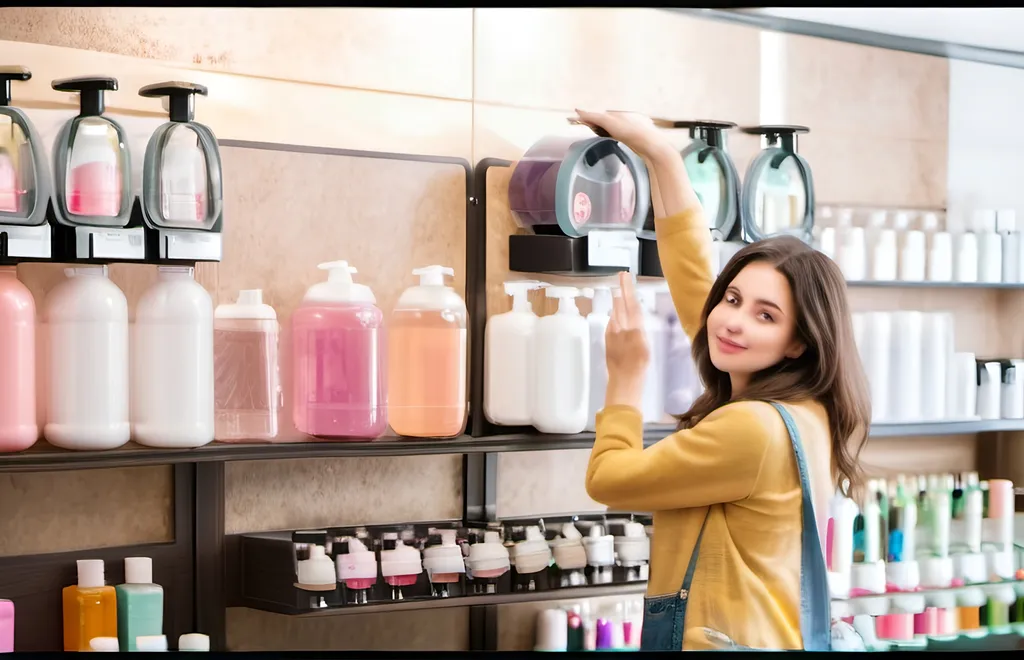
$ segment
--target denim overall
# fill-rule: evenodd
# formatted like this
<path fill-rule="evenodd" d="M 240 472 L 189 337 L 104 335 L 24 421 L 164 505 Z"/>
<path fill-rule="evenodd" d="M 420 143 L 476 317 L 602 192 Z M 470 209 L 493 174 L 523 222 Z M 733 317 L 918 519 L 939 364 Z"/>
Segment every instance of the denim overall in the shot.
<path fill-rule="evenodd" d="M 797 461 L 802 493 L 802 529 L 801 536 L 802 554 L 800 580 L 800 614 L 803 644 L 806 651 L 831 651 L 831 626 L 830 601 L 826 567 L 821 549 L 813 508 L 807 465 L 797 427 L 790 413 L 780 404 L 771 402 L 784 420 Z M 707 515 L 702 525 L 679 592 L 674 594 L 646 598 L 641 640 L 641 651 L 680 651 L 682 647 L 688 598 L 697 563 L 700 546 L 707 520 Z M 741 650 L 750 649 L 726 639 L 721 650 Z"/>

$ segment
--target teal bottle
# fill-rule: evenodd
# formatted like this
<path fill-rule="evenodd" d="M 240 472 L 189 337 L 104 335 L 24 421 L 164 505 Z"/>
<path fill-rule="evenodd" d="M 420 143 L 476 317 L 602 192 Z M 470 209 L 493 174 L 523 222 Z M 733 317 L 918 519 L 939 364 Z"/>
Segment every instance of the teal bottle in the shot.
<path fill-rule="evenodd" d="M 127 557 L 125 561 L 125 584 L 116 586 L 118 635 L 120 651 L 137 651 L 136 639 L 141 636 L 163 635 L 163 587 L 152 583 L 152 559 L 147 557 Z"/>

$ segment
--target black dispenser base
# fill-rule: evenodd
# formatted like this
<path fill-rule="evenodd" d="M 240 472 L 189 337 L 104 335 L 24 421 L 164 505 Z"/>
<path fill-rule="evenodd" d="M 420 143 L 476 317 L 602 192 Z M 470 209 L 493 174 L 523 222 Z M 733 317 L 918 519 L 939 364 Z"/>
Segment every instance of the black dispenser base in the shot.
<path fill-rule="evenodd" d="M 588 253 L 588 241 L 586 237 L 573 238 L 562 235 L 513 234 L 509 236 L 509 269 L 514 272 L 549 274 L 572 276 L 605 276 L 626 270 L 627 268 L 611 266 L 589 266 Z"/>
<path fill-rule="evenodd" d="M 662 277 L 664 276 L 660 261 L 658 246 L 656 240 L 641 237 L 639 241 L 640 245 L 639 262 L 639 276 Z"/>

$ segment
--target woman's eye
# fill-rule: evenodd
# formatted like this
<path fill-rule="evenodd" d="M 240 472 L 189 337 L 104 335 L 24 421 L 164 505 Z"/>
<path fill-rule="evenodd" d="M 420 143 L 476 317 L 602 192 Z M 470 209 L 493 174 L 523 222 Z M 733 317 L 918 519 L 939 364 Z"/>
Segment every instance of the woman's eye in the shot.
<path fill-rule="evenodd" d="M 762 319 L 769 322 L 773 321 L 773 319 L 769 313 L 765 312 L 761 312 L 758 317 Z"/>
<path fill-rule="evenodd" d="M 736 304 L 737 300 L 735 296 L 726 296 L 726 302 L 729 304 Z"/>

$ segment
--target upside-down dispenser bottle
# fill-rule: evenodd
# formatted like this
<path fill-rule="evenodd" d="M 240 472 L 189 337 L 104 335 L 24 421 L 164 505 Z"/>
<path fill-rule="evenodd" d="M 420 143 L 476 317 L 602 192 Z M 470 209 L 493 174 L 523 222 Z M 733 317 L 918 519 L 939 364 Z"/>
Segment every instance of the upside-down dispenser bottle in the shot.
<path fill-rule="evenodd" d="M 544 535 L 538 526 L 530 525 L 513 539 L 515 543 L 512 551 L 515 561 L 515 589 L 523 591 L 534 591 L 547 589 L 547 570 L 552 561 L 552 554 L 551 549 Z"/>
<path fill-rule="evenodd" d="M 352 282 L 352 274 L 356 270 L 343 261 L 322 263 L 317 268 L 328 271 L 328 280 L 311 285 L 291 319 L 292 327 L 294 384 L 293 419 L 298 430 L 309 435 L 328 438 L 373 439 L 382 435 L 387 427 L 385 352 L 383 315 L 368 287 Z"/>
<path fill-rule="evenodd" d="M 572 522 L 568 522 L 563 525 L 560 536 L 551 542 L 554 561 L 560 572 L 560 587 L 572 587 L 585 586 L 587 582 L 585 572 L 587 564 L 587 556 L 582 535 Z"/>
<path fill-rule="evenodd" d="M 599 131 L 597 136 L 555 135 L 544 137 L 528 149 L 513 170 L 508 192 L 511 209 L 520 226 L 537 234 L 563 234 L 570 237 L 581 237 L 596 229 L 640 230 L 647 216 L 650 205 L 650 185 L 647 171 L 642 159 L 625 145 Z"/>
<path fill-rule="evenodd" d="M 797 152 L 797 135 L 810 132 L 808 128 L 801 126 L 766 125 L 742 128 L 743 133 L 763 136 L 764 148 L 751 163 L 744 177 L 740 211 L 744 238 L 751 243 L 777 234 L 792 234 L 809 243 L 813 229 L 814 193 L 813 179 L 809 165 Z"/>
<path fill-rule="evenodd" d="M 484 533 L 482 542 L 472 543 L 469 547 L 469 554 L 465 561 L 471 576 L 471 585 L 473 594 L 496 593 L 499 578 L 510 570 L 510 561 L 509 552 L 502 542 L 499 532 L 495 530 L 489 530 Z"/>
<path fill-rule="evenodd" d="M 399 297 L 390 320 L 389 345 L 390 352 L 388 401 L 390 424 L 396 434 L 413 437 L 452 437 L 460 435 L 465 430 L 467 407 L 467 331 L 468 314 L 465 303 L 455 290 L 445 284 L 445 277 L 454 275 L 453 269 L 437 265 L 414 269 L 413 274 L 419 278 L 419 284 L 408 288 Z"/>
<path fill-rule="evenodd" d="M 347 594 L 346 601 L 353 604 L 363 604 L 368 602 L 369 592 L 376 583 L 378 570 L 378 564 L 375 553 L 367 547 L 368 539 L 356 537 L 350 537 L 335 548 L 338 581 L 343 585 Z"/>
<path fill-rule="evenodd" d="M 162 258 L 220 261 L 220 237 L 223 221 L 223 191 L 221 158 L 216 137 L 207 126 L 194 121 L 195 96 L 208 94 L 205 86 L 187 82 L 164 82 L 145 86 L 139 90 L 139 96 L 163 99 L 171 121 L 157 128 L 148 142 L 145 156 L 141 205 L 145 222 L 150 228 L 159 232 L 159 253 L 151 256 Z"/>
<path fill-rule="evenodd" d="M 6 241 L 0 240 L 0 258 L 50 258 L 50 231 L 45 219 L 52 192 L 49 160 L 42 138 L 24 111 L 12 106 L 12 81 L 29 81 L 33 75 L 27 68 L 20 66 L 0 66 L 0 235 L 6 234 Z"/>
<path fill-rule="evenodd" d="M 432 593 L 435 597 L 450 597 L 452 585 L 459 585 L 466 571 L 465 560 L 462 554 L 462 550 L 457 543 L 457 534 L 455 529 L 441 529 L 435 534 L 430 534 L 425 548 L 423 552 L 423 566 L 431 583 Z"/>
<path fill-rule="evenodd" d="M 417 548 L 408 545 L 395 533 L 385 533 L 382 537 L 382 548 L 380 554 L 380 561 L 381 573 L 385 581 L 392 589 L 391 596 L 392 600 L 404 600 L 403 588 L 414 586 L 423 570 L 422 558 L 420 552 Z"/>

